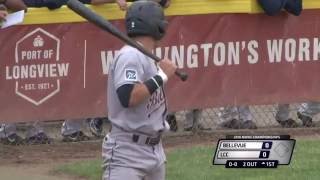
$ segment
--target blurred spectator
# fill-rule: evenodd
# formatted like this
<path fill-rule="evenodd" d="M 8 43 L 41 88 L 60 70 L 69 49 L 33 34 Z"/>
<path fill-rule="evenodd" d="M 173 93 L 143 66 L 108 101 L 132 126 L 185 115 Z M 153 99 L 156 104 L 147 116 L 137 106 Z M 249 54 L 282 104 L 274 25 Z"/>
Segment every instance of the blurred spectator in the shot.
<path fill-rule="evenodd" d="M 102 134 L 103 128 L 103 122 L 106 121 L 104 122 L 109 122 L 109 120 L 106 116 L 105 118 L 88 118 L 87 121 L 89 121 L 89 127 L 92 134 L 97 137 L 101 137 L 104 135 Z"/>
<path fill-rule="evenodd" d="M 159 3 L 159 4 L 165 8 L 169 7 L 171 2 L 171 0 L 160 0 Z"/>
<path fill-rule="evenodd" d="M 301 103 L 297 113 L 297 117 L 302 121 L 302 125 L 305 127 L 312 127 L 313 125 L 312 118 L 319 113 L 320 113 L 320 103 L 318 102 L 309 102 L 305 103 Z M 298 125 L 295 121 L 290 118 L 289 117 L 289 112 L 290 112 L 289 108 L 289 104 L 281 104 L 278 106 L 278 110 L 276 114 L 276 119 L 280 124 L 283 127 L 287 127 L 291 128 L 299 126 Z"/>
<path fill-rule="evenodd" d="M 219 117 L 220 117 L 223 122 L 219 125 L 224 128 L 239 129 L 256 129 L 257 127 L 255 123 L 253 121 L 253 117 L 249 108 L 249 106 L 228 106 L 230 107 L 225 107 L 220 109 Z"/>
<path fill-rule="evenodd" d="M 1 124 L 0 127 L 0 143 L 8 145 L 19 145 L 23 144 L 23 138 L 21 138 L 18 134 L 17 136 L 16 129 L 16 125 L 14 124 Z"/>
<path fill-rule="evenodd" d="M 206 127 L 206 124 L 205 126 L 201 120 L 200 122 L 202 111 L 203 110 L 198 109 L 194 109 L 192 110 L 187 112 L 185 117 L 186 117 L 185 123 L 184 126 L 184 131 L 190 131 L 198 129 L 196 130 L 211 130 L 211 128 L 210 127 Z"/>
<path fill-rule="evenodd" d="M 150 0 L 153 1 L 158 2 L 161 6 L 165 8 L 169 7 L 169 6 L 171 2 L 171 0 Z M 136 0 L 134 1 L 139 1 L 137 0 Z"/>
<path fill-rule="evenodd" d="M 116 2 L 121 10 L 127 10 L 127 6 L 128 8 L 126 0 L 116 0 Z"/>
<path fill-rule="evenodd" d="M 49 9 L 54 10 L 52 9 L 57 9 L 66 4 L 68 0 L 23 0 L 25 4 L 29 7 L 46 7 Z M 81 2 L 85 4 L 93 4 L 98 5 L 96 4 L 112 3 L 116 2 L 119 5 L 120 9 L 125 10 L 127 6 L 125 0 L 78 0 Z"/>
<path fill-rule="evenodd" d="M 52 9 L 57 9 L 66 4 L 68 0 L 23 0 L 24 4 L 25 3 L 27 7 L 46 7 L 49 9 L 54 10 Z M 95 5 L 107 3 L 117 3 L 120 9 L 122 10 L 126 10 L 127 8 L 127 1 L 125 0 L 78 0 L 81 2 L 85 4 L 91 4 Z M 170 0 L 152 0 L 158 2 L 160 5 L 166 8 L 167 7 L 170 5 Z M 11 0 L 14 1 L 19 1 L 17 0 Z M 131 0 L 134 1 L 138 1 L 136 0 Z M 18 0 L 21 1 L 22 1 L 22 0 Z"/>
<path fill-rule="evenodd" d="M 271 16 L 273 16 L 277 14 L 283 9 L 284 9 L 289 13 L 293 14 L 297 16 L 301 14 L 302 8 L 302 0 L 258 0 L 258 1 L 263 9 L 264 9 L 265 13 Z"/>
<path fill-rule="evenodd" d="M 24 4 L 23 0 L 0 0 L 0 7 L 1 5 L 3 6 L 9 10 L 11 11 L 15 11 L 26 10 L 27 8 L 28 7 Z"/>
<path fill-rule="evenodd" d="M 113 0 L 113 2 L 116 2 L 122 11 L 123 10 L 127 10 L 127 1 L 131 2 L 136 1 L 140 1 L 138 0 L 126 0 L 128 1 L 124 0 Z M 159 3 L 162 7 L 166 7 L 165 8 L 169 6 L 170 2 L 170 0 L 151 0 L 149 1 L 154 1 Z"/>
<path fill-rule="evenodd" d="M 8 13 L 5 7 L 6 6 L 1 6 L 0 4 L 0 22 L 4 21 Z"/>
<path fill-rule="evenodd" d="M 209 126 L 208 128 L 200 122 L 200 118 L 201 116 L 202 110 L 198 109 L 194 109 L 186 112 L 184 124 L 184 131 L 201 130 L 211 130 L 211 128 Z M 176 132 L 178 129 L 178 124 L 176 118 L 175 113 L 168 113 L 166 120 L 170 126 L 170 131 Z"/>
<path fill-rule="evenodd" d="M 123 10 L 127 10 L 127 1 L 140 1 L 138 0 L 79 0 L 83 3 L 90 4 L 94 4 L 98 5 L 96 4 L 112 3 L 117 3 L 120 9 Z M 150 0 L 153 1 L 158 2 L 162 7 L 167 8 L 170 4 L 170 0 Z"/>
<path fill-rule="evenodd" d="M 313 117 L 318 114 L 320 113 L 320 103 L 318 102 L 308 102 L 306 103 L 302 103 L 299 108 L 297 114 L 298 118 L 302 121 L 304 127 L 310 127 L 314 126 L 313 121 Z"/>
<path fill-rule="evenodd" d="M 61 133 L 63 137 L 63 141 L 66 142 L 74 142 L 87 140 L 91 139 L 82 131 L 82 126 L 84 122 L 84 119 L 68 119 L 64 121 L 61 128 Z"/>
<path fill-rule="evenodd" d="M 86 135 L 82 130 L 83 126 L 85 122 L 85 119 L 68 119 L 63 122 L 61 129 L 61 133 L 64 142 L 76 142 L 81 141 L 90 140 L 89 136 Z M 90 119 L 86 119 L 88 121 L 90 130 L 93 135 L 97 137 L 102 137 L 103 125 L 103 121 L 108 121 L 108 118 L 88 118 Z"/>
<path fill-rule="evenodd" d="M 290 119 L 289 112 L 290 114 L 289 107 L 291 105 L 287 104 L 278 104 L 278 107 L 277 112 L 275 118 L 278 123 L 284 128 L 294 128 L 298 126 L 298 125 L 291 117 Z"/>
<path fill-rule="evenodd" d="M 23 0 L 24 2 L 27 6 L 28 7 L 48 7 L 46 8 L 53 10 L 51 9 L 55 9 L 59 8 L 67 2 L 67 0 Z"/>
<path fill-rule="evenodd" d="M 52 142 L 51 141 L 45 133 L 43 129 L 39 124 L 39 122 L 34 122 L 28 130 L 26 136 L 25 140 L 18 135 L 17 132 L 16 124 L 12 123 L 4 124 L 1 125 L 0 131 L 0 135 L 1 143 L 11 145 L 18 145 L 26 143 L 27 144 L 49 144 Z"/>

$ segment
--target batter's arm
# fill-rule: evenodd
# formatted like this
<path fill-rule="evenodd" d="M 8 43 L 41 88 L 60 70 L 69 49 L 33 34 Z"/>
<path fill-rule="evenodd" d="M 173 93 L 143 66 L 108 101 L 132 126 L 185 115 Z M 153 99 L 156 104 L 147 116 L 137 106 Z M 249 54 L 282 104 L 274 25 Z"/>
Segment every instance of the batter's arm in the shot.
<path fill-rule="evenodd" d="M 129 107 L 131 107 L 135 106 L 139 104 L 149 97 L 150 97 L 150 93 L 148 89 L 145 84 L 141 83 L 142 84 L 135 84 L 133 90 L 132 90 L 129 102 Z"/>
<path fill-rule="evenodd" d="M 132 107 L 137 105 L 141 103 L 146 99 L 155 91 L 163 85 L 168 79 L 169 78 L 173 76 L 177 68 L 169 59 L 165 59 L 161 61 L 160 61 L 159 65 L 160 67 L 158 75 L 152 77 L 148 80 L 143 83 L 131 84 L 127 84 L 123 85 L 117 89 L 117 94 L 121 103 L 124 107 Z"/>

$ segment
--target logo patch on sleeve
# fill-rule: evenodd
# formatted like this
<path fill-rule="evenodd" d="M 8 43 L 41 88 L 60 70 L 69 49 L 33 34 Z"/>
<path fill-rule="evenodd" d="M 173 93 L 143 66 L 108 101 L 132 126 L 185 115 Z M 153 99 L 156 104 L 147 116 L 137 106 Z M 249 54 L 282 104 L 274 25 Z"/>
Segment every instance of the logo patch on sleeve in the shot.
<path fill-rule="evenodd" d="M 132 69 L 125 69 L 125 76 L 126 80 L 131 81 L 137 81 L 138 80 L 137 75 L 137 71 Z"/>

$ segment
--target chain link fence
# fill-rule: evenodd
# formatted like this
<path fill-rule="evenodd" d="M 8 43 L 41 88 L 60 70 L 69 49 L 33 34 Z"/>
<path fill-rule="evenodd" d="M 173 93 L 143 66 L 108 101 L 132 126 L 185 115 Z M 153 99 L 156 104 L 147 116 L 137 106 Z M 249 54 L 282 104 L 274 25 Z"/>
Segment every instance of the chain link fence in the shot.
<path fill-rule="evenodd" d="M 226 129 L 223 125 L 226 120 L 221 117 L 223 113 L 223 108 L 207 108 L 194 113 L 194 111 L 190 110 L 181 111 L 175 113 L 176 119 L 178 123 L 178 133 L 186 130 L 190 130 L 188 120 L 190 114 L 194 114 L 193 119 L 193 131 L 209 130 Z M 258 129 L 265 128 L 263 129 L 270 128 L 282 128 L 280 124 L 276 121 L 276 114 L 278 110 L 278 104 L 271 105 L 260 105 L 248 106 L 252 116 L 252 120 L 256 125 Z M 297 117 L 297 113 L 300 106 L 300 104 L 290 104 L 289 109 L 289 118 L 293 119 L 298 125 L 298 127 L 303 127 L 301 120 Z M 320 115 L 316 115 L 313 119 L 314 126 L 318 127 L 319 119 Z M 242 115 L 238 112 L 240 114 L 232 116 L 234 117 L 240 119 Z"/>
<path fill-rule="evenodd" d="M 232 128 L 228 128 L 221 126 L 225 123 L 225 119 L 221 118 L 223 108 L 208 108 L 196 111 L 192 110 L 187 110 L 181 111 L 174 113 L 176 119 L 177 125 L 177 132 L 171 132 L 170 135 L 174 135 L 183 136 L 185 132 L 188 132 L 188 135 L 199 132 L 214 133 L 218 130 L 223 130 L 224 133 L 233 132 L 244 132 L 237 128 L 233 129 Z M 252 116 L 252 120 L 256 125 L 258 130 L 263 130 L 267 132 L 271 129 L 278 129 L 279 132 L 284 132 L 280 124 L 276 120 L 276 114 L 278 109 L 278 105 L 274 104 L 275 105 L 259 105 L 249 106 L 249 109 Z M 52 138 L 58 141 L 62 140 L 61 131 L 61 127 L 64 120 L 56 120 L 58 121 L 40 122 L 40 124 L 46 133 Z M 301 121 L 297 116 L 297 112 L 299 108 L 300 104 L 290 104 L 289 113 L 289 117 L 298 123 L 298 128 L 294 131 L 303 134 L 311 129 L 303 126 Z M 31 126 L 31 123 L 18 123 L 18 132 L 23 138 L 27 131 Z M 82 129 L 84 133 L 93 138 L 91 139 L 97 139 L 91 133 L 88 125 L 88 121 L 82 120 Z M 316 115 L 318 116 L 313 117 L 313 123 L 317 130 L 320 126 L 320 115 Z M 107 134 L 110 128 L 110 122 L 104 122 L 103 129 L 103 135 Z M 241 118 L 240 112 L 238 115 L 233 112 L 233 117 L 237 118 Z M 255 130 L 250 129 L 249 132 L 254 132 Z"/>

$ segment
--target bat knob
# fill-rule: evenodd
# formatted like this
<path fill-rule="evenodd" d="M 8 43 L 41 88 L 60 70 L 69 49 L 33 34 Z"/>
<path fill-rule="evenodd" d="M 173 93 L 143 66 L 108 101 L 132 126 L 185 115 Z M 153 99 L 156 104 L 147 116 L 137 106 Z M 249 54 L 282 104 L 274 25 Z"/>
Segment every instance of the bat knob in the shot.
<path fill-rule="evenodd" d="M 183 81 L 186 81 L 188 78 L 188 74 L 186 72 L 176 71 L 175 70 L 175 74 Z"/>

